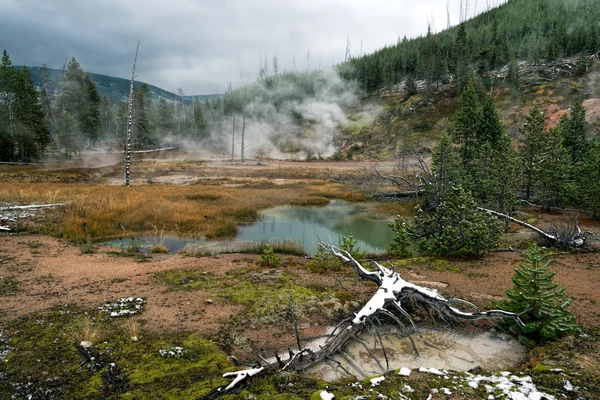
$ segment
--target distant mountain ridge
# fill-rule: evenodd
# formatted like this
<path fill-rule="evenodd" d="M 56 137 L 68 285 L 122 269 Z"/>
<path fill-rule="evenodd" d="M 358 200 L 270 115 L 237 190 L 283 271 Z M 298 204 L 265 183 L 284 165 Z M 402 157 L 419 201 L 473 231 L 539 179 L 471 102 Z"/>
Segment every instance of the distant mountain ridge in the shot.
<path fill-rule="evenodd" d="M 92 79 L 96 85 L 100 96 L 106 96 L 113 102 L 127 101 L 130 89 L 130 80 L 96 73 L 90 73 Z M 153 101 L 158 101 L 161 97 L 170 102 L 181 101 L 181 96 L 153 85 L 147 84 L 152 94 Z M 48 79 L 54 91 L 58 89 L 63 71 L 58 69 L 47 68 Z M 32 78 L 36 87 L 41 87 L 45 68 L 36 66 L 28 66 Z M 184 96 L 184 102 L 189 103 L 197 98 L 203 103 L 206 99 L 222 97 L 221 95 L 215 94 L 208 95 Z M 134 86 L 138 89 L 145 82 L 135 81 Z"/>

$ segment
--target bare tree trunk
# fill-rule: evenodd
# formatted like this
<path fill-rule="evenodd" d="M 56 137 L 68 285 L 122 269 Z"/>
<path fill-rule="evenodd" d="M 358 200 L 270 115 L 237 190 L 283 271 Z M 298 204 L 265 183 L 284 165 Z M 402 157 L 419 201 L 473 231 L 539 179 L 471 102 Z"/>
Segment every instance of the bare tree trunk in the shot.
<path fill-rule="evenodd" d="M 232 130 L 232 155 L 231 164 L 234 165 L 235 163 L 235 154 L 234 156 L 235 150 L 235 123 L 236 117 L 234 113 L 233 117 Z"/>
<path fill-rule="evenodd" d="M 127 131 L 126 155 L 125 172 L 125 186 L 128 187 L 130 186 L 130 174 L 131 152 L 132 123 L 133 117 L 134 89 L 135 67 L 136 65 L 139 47 L 139 41 L 138 41 L 132 70 L 132 74 L 130 87 L 129 106 L 128 126 Z"/>
<path fill-rule="evenodd" d="M 245 112 L 243 115 L 242 131 L 241 138 L 241 164 L 244 165 L 245 165 L 245 124 Z"/>

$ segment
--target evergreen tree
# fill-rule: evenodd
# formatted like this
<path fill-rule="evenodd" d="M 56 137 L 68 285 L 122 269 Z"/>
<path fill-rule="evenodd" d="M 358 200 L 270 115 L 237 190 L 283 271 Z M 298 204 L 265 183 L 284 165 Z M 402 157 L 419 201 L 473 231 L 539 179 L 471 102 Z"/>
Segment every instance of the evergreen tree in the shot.
<path fill-rule="evenodd" d="M 426 212 L 418 207 L 415 219 L 408 233 L 415 241 L 420 253 L 438 256 L 481 256 L 487 251 L 497 246 L 502 229 L 501 225 L 497 219 L 477 210 L 477 206 L 471 194 L 459 185 L 452 188 L 446 196 L 443 202 L 433 211 Z"/>
<path fill-rule="evenodd" d="M 101 131 L 101 114 L 100 116 L 101 99 L 96 88 L 95 84 L 92 80 L 89 73 L 84 76 L 83 84 L 84 82 L 84 92 L 85 97 L 81 100 L 85 103 L 85 108 L 82 113 L 82 118 L 80 122 L 82 132 L 89 141 L 90 147 L 95 147 Z"/>
<path fill-rule="evenodd" d="M 157 120 L 156 124 L 159 130 L 159 134 L 163 136 L 167 135 L 175 131 L 175 111 L 173 105 L 168 103 L 165 99 L 161 97 L 158 102 L 157 109 Z"/>
<path fill-rule="evenodd" d="M 536 104 L 531 110 L 521 130 L 522 140 L 522 144 L 519 150 L 519 155 L 521 159 L 523 173 L 525 197 L 528 201 L 531 196 L 538 177 L 540 166 L 540 162 L 544 141 L 546 140 L 545 127 L 545 117 L 543 113 Z"/>
<path fill-rule="evenodd" d="M 503 134 L 497 143 L 494 151 L 491 174 L 490 178 L 491 182 L 487 198 L 487 203 L 495 210 L 504 213 L 510 213 L 516 204 L 516 189 L 520 180 L 520 177 L 516 154 L 513 148 L 511 139 L 508 135 Z"/>
<path fill-rule="evenodd" d="M 516 268 L 512 280 L 515 288 L 506 292 L 509 300 L 498 304 L 502 309 L 519 314 L 525 325 L 521 331 L 526 338 L 534 340 L 553 340 L 570 333 L 576 332 L 578 328 L 575 317 L 568 309 L 572 299 L 566 297 L 564 293 L 565 288 L 552 281 L 556 273 L 547 271 L 552 260 L 545 261 L 548 257 L 534 244 L 525 254 L 525 263 L 520 263 L 520 268 Z"/>
<path fill-rule="evenodd" d="M 13 106 L 14 92 L 15 70 L 12 64 L 9 56 L 6 50 L 4 50 L 0 64 L 0 161 L 15 161 L 14 142 L 14 135 Z"/>
<path fill-rule="evenodd" d="M 455 61 L 455 72 L 459 93 L 461 93 L 467 86 L 470 79 L 470 59 L 468 49 L 466 28 L 464 23 L 461 23 L 457 31 L 454 49 Z"/>
<path fill-rule="evenodd" d="M 406 94 L 409 97 L 415 95 L 417 92 L 417 85 L 415 80 L 412 74 L 409 74 L 406 78 L 405 86 Z"/>
<path fill-rule="evenodd" d="M 57 140 L 60 147 L 64 152 L 66 158 L 71 158 L 72 154 L 80 150 L 80 146 L 79 133 L 76 120 L 67 110 L 63 110 L 58 119 L 57 134 Z"/>
<path fill-rule="evenodd" d="M 150 119 L 151 97 L 151 93 L 148 85 L 144 83 L 140 88 L 134 91 L 134 106 L 135 136 L 139 145 L 143 148 L 155 144 Z"/>
<path fill-rule="evenodd" d="M 454 115 L 453 124 L 451 128 L 452 136 L 455 143 L 461 145 L 459 152 L 460 152 L 463 170 L 469 176 L 472 172 L 472 165 L 475 154 L 477 150 L 477 144 L 481 142 L 480 135 L 481 134 L 482 112 L 480 104 L 472 81 L 470 81 L 460 96 L 457 110 Z"/>
<path fill-rule="evenodd" d="M 516 60 L 517 59 L 513 58 L 510 63 L 507 78 L 508 84 L 511 90 L 511 97 L 515 100 L 520 94 L 519 88 L 520 88 L 518 65 Z"/>
<path fill-rule="evenodd" d="M 193 105 L 194 109 L 194 120 L 196 131 L 195 133 L 196 139 L 202 139 L 207 137 L 210 133 L 208 129 L 206 121 L 203 114 L 201 102 L 196 98 Z M 276 61 L 277 59 L 275 55 L 274 62 L 274 68 L 276 65 Z"/>
<path fill-rule="evenodd" d="M 18 139 L 18 158 L 22 161 L 29 161 L 40 158 L 50 142 L 49 129 L 42 107 L 38 100 L 38 93 L 31 78 L 29 71 L 24 65 L 21 70 L 16 74 L 16 78 L 14 84 L 14 115 L 16 136 Z"/>
<path fill-rule="evenodd" d="M 483 106 L 481 123 L 479 127 L 480 131 L 478 135 L 478 139 L 481 145 L 486 142 L 490 144 L 492 148 L 496 148 L 504 133 L 504 127 L 500 119 L 492 98 L 488 96 Z"/>
<path fill-rule="evenodd" d="M 411 256 L 413 252 L 409 249 L 412 247 L 412 240 L 411 236 L 409 232 L 410 228 L 408 221 L 400 216 L 397 216 L 393 222 L 389 223 L 389 227 L 395 232 L 394 238 L 390 244 L 389 251 L 392 255 L 397 256 Z"/>
<path fill-rule="evenodd" d="M 572 163 L 577 164 L 585 160 L 589 146 L 589 142 L 587 136 L 588 130 L 586 120 L 585 121 L 586 112 L 583 106 L 583 101 L 580 97 L 572 106 L 569 118 L 563 117 L 560 122 L 561 131 L 563 135 L 564 145 L 570 152 Z"/>
<path fill-rule="evenodd" d="M 440 139 L 432 155 L 432 177 L 426 184 L 422 207 L 427 211 L 434 210 L 442 204 L 450 191 L 453 187 L 461 182 L 461 175 L 460 164 L 457 153 L 452 144 L 448 135 L 444 134 Z"/>
<path fill-rule="evenodd" d="M 42 76 L 42 80 L 40 92 L 40 102 L 47 122 L 50 129 L 50 137 L 51 141 L 55 140 L 54 135 L 56 131 L 56 126 L 55 111 L 53 102 L 54 98 L 55 88 L 50 78 L 49 70 L 44 64 L 41 69 Z"/>
<path fill-rule="evenodd" d="M 571 177 L 571 160 L 568 152 L 563 145 L 563 139 L 560 127 L 551 130 L 550 135 L 546 135 L 546 138 L 542 144 L 540 154 L 536 181 L 534 183 L 536 193 L 543 206 L 548 209 L 552 206 L 562 206 L 567 197 L 569 189 L 569 185 Z"/>
<path fill-rule="evenodd" d="M 577 172 L 576 177 L 577 186 L 576 197 L 576 204 L 584 210 L 589 215 L 594 218 L 600 218 L 600 141 L 596 140 L 592 144 L 589 151 L 589 156 L 576 168 Z"/>
<path fill-rule="evenodd" d="M 464 185 L 467 188 L 472 192 L 473 197 L 477 200 L 478 204 L 484 204 L 488 203 L 488 199 L 492 194 L 496 183 L 493 179 L 493 172 L 495 151 L 489 142 L 485 142 L 477 146 L 477 152 L 475 153 L 467 179 Z"/>

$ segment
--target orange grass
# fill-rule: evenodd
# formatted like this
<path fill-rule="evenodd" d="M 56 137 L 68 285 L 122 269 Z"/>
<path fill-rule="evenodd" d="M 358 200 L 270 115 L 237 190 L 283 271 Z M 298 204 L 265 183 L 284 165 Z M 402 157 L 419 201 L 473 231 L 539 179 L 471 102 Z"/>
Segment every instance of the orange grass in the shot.
<path fill-rule="evenodd" d="M 309 198 L 314 198 L 316 203 L 323 203 L 322 198 L 338 198 L 354 201 L 363 200 L 362 195 L 340 185 L 321 181 L 312 183 L 295 183 L 291 185 L 262 185 L 256 188 L 251 185 L 230 186 L 208 182 L 187 186 L 163 185 L 141 185 L 128 188 L 101 184 L 35 183 L 0 182 L 0 201 L 13 204 L 73 202 L 60 211 L 51 211 L 46 214 L 46 219 L 29 228 L 40 232 L 50 234 L 80 243 L 85 242 L 88 233 L 94 241 L 108 238 L 152 233 L 157 228 L 167 233 L 211 238 L 235 235 L 238 223 L 247 223 L 256 220 L 259 210 L 279 205 L 292 204 L 300 197 L 309 203 Z M 60 219 L 55 215 L 61 212 Z"/>

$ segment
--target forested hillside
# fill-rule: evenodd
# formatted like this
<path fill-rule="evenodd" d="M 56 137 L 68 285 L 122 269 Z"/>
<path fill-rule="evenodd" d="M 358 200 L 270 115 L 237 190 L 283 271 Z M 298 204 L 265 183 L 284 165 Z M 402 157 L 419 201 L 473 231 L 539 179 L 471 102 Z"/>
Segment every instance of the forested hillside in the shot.
<path fill-rule="evenodd" d="M 463 88 L 473 72 L 490 84 L 488 73 L 518 60 L 536 61 L 550 61 L 563 57 L 597 51 L 600 40 L 600 9 L 596 0 L 510 0 L 505 4 L 480 15 L 462 24 L 435 34 L 430 29 L 426 36 L 411 40 L 403 39 L 394 46 L 384 48 L 372 54 L 352 59 L 341 68 L 342 75 L 347 79 L 357 79 L 364 90 L 368 92 L 403 82 L 408 78 L 428 80 L 428 87 L 457 78 L 459 87 Z"/>
<path fill-rule="evenodd" d="M 93 74 L 83 71 L 78 61 L 74 58 L 67 64 L 64 71 L 59 71 L 42 68 L 13 67 L 8 53 L 4 50 L 0 67 L 0 162 L 32 162 L 48 157 L 69 158 L 86 150 L 102 149 L 119 151 L 124 145 L 128 114 L 127 98 L 120 94 L 125 90 L 129 91 L 129 82 L 122 79 Z M 136 83 L 134 90 L 134 110 L 133 114 L 134 148 L 146 148 L 156 146 L 167 141 L 179 144 L 185 140 L 197 142 L 208 136 L 201 108 L 201 98 L 186 98 L 143 83 Z M 202 96 L 207 100 L 210 96 Z"/>
<path fill-rule="evenodd" d="M 126 102 L 129 95 L 130 83 L 128 79 L 121 78 L 90 72 L 90 76 L 92 80 L 96 85 L 99 95 L 107 98 L 112 102 Z M 36 67 L 28 67 L 32 79 L 36 87 L 41 87 L 44 82 L 51 84 L 53 90 L 58 90 L 64 71 L 45 67 Z M 173 102 L 181 102 L 181 96 L 150 84 L 146 84 L 151 92 L 153 101 L 157 101 L 161 98 Z M 213 98 L 219 95 L 204 95 L 190 96 L 184 95 L 184 102 L 190 103 L 197 98 L 202 101 L 208 98 Z M 135 81 L 135 88 L 139 89 L 145 82 Z M 16 66 L 17 70 L 21 67 Z"/>
<path fill-rule="evenodd" d="M 257 80 L 237 88 L 230 85 L 224 95 L 201 103 L 200 98 L 186 99 L 146 84 L 135 85 L 134 147 L 145 148 L 166 144 L 175 144 L 182 148 L 207 150 L 208 154 L 242 160 L 258 157 L 294 158 L 379 159 L 403 156 L 420 148 L 431 148 L 447 129 L 458 103 L 458 96 L 471 80 L 481 104 L 490 96 L 511 137 L 517 139 L 524 116 L 534 103 L 549 114 L 553 126 L 580 96 L 587 106 L 594 105 L 592 97 L 598 71 L 594 63 L 600 44 L 600 7 L 592 0 L 513 0 L 454 27 L 435 33 L 431 27 L 424 37 L 400 40 L 397 44 L 360 57 L 348 56 L 346 62 L 335 67 L 301 72 L 280 70 L 277 58 L 265 59 Z M 126 125 L 128 81 L 84 72 L 74 58 L 63 71 L 36 68 L 30 71 L 13 68 L 6 54 L 0 79 L 1 105 L 0 139 L 7 143 L 1 161 L 34 160 L 49 154 L 68 157 L 89 147 L 122 148 Z M 44 110 L 44 127 L 18 135 L 11 109 L 16 94 L 11 75 L 23 75 L 32 88 L 39 87 L 37 107 Z M 80 85 L 76 95 L 68 91 L 72 84 Z M 64 106 L 66 97 L 77 106 Z M 30 137 L 32 150 L 25 149 Z"/>

